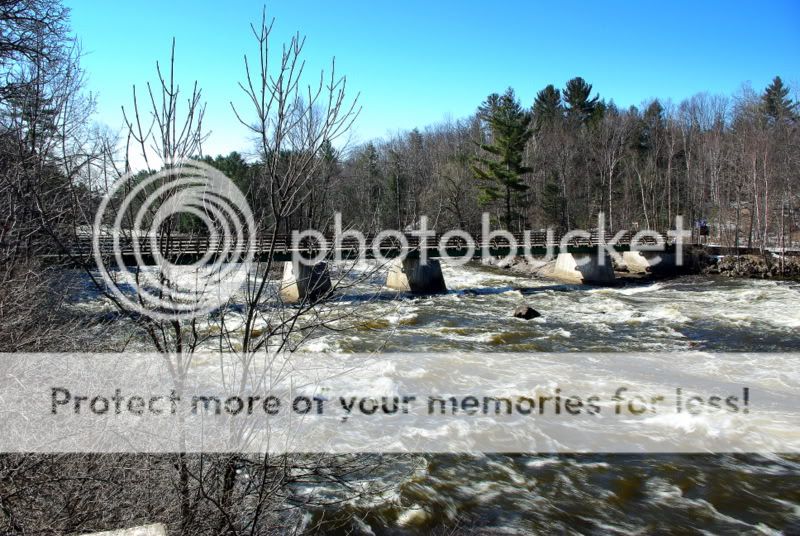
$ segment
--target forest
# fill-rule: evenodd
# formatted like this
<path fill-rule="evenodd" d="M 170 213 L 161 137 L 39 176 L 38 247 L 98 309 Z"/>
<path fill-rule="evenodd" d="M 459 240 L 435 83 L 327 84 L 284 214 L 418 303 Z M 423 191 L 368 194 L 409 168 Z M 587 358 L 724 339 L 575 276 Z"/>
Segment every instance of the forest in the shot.
<path fill-rule="evenodd" d="M 414 225 L 420 215 L 426 215 L 441 229 L 476 229 L 483 211 L 489 211 L 498 225 L 512 230 L 592 228 L 600 211 L 605 212 L 609 230 L 640 228 L 664 230 L 681 214 L 691 223 L 704 218 L 713 230 L 712 239 L 732 246 L 795 245 L 800 239 L 800 140 L 798 126 L 798 104 L 779 75 L 760 92 L 745 85 L 733 96 L 698 94 L 675 105 L 667 97 L 620 110 L 611 98 L 601 98 L 587 81 L 579 77 L 567 81 L 563 89 L 548 84 L 528 106 L 520 102 L 513 89 L 488 96 L 471 117 L 437 124 L 369 142 L 343 153 L 324 145 L 319 176 L 310 184 L 308 208 L 292 217 L 292 228 L 324 228 L 334 210 L 343 212 L 344 220 L 373 228 L 404 229 Z M 248 166 L 239 153 L 207 159 L 228 173 L 245 177 Z"/>

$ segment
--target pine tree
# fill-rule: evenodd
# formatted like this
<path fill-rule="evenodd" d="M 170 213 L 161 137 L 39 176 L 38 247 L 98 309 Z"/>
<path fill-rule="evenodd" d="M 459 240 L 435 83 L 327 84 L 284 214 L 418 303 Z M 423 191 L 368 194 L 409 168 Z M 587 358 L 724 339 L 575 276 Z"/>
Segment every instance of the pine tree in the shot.
<path fill-rule="evenodd" d="M 566 86 L 563 92 L 564 100 L 567 106 L 567 116 L 576 120 L 582 124 L 587 123 L 595 114 L 599 98 L 598 96 L 591 98 L 592 85 L 587 83 L 582 77 L 575 77 L 567 82 Z"/>
<path fill-rule="evenodd" d="M 482 183 L 480 201 L 485 204 L 500 200 L 504 201 L 505 222 L 506 228 L 511 229 L 513 219 L 518 216 L 513 209 L 521 193 L 529 189 L 520 176 L 532 170 L 523 165 L 524 148 L 534 132 L 531 129 L 532 116 L 530 112 L 522 108 L 513 91 L 510 87 L 503 95 L 491 94 L 479 109 L 479 117 L 488 127 L 491 133 L 492 144 L 482 144 L 480 148 L 489 153 L 490 157 L 477 157 L 472 167 L 473 173 Z"/>
<path fill-rule="evenodd" d="M 557 118 L 561 117 L 563 113 L 563 104 L 562 106 L 560 91 L 551 84 L 538 92 L 533 105 L 533 115 L 536 128 L 538 129 L 547 124 L 553 124 Z"/>
<path fill-rule="evenodd" d="M 770 85 L 766 88 L 762 97 L 762 102 L 766 115 L 772 120 L 777 122 L 796 118 L 795 109 L 799 105 L 788 97 L 789 92 L 789 88 L 784 85 L 780 77 L 776 76 Z"/>
<path fill-rule="evenodd" d="M 647 154 L 656 153 L 658 141 L 657 138 L 660 132 L 663 132 L 666 127 L 664 113 L 664 109 L 660 102 L 656 99 L 651 102 L 643 112 L 641 120 L 641 126 L 639 136 L 639 149 L 642 154 Z"/>
<path fill-rule="evenodd" d="M 364 216 L 369 216 L 376 217 L 384 210 L 386 205 L 383 174 L 381 168 L 380 155 L 374 143 L 369 142 L 361 151 L 356 160 L 356 172 L 364 191 L 359 193 L 366 193 L 366 206 L 364 207 L 367 212 Z"/>
<path fill-rule="evenodd" d="M 557 171 L 552 171 L 545 177 L 543 187 L 541 203 L 542 212 L 549 222 L 558 222 L 561 227 L 565 227 L 564 200 L 559 182 Z"/>
<path fill-rule="evenodd" d="M 388 154 L 388 167 L 389 191 L 391 198 L 389 204 L 390 212 L 394 212 L 396 220 L 396 229 L 403 229 L 405 218 L 405 196 L 407 188 L 408 178 L 403 159 L 403 155 L 397 150 L 393 149 L 389 149 Z"/>

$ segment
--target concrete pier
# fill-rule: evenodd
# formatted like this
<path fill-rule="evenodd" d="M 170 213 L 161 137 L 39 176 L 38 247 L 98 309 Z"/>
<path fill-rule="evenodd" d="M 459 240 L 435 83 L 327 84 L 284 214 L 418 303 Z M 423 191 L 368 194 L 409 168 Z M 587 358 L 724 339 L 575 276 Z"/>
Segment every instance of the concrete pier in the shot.
<path fill-rule="evenodd" d="M 292 262 L 285 262 L 280 294 L 284 303 L 316 302 L 326 297 L 331 291 L 332 286 L 327 264 L 323 262 L 311 266 Z"/>
<path fill-rule="evenodd" d="M 641 251 L 624 251 L 622 255 L 623 262 L 630 273 L 649 273 L 651 268 L 649 260 Z"/>
<path fill-rule="evenodd" d="M 631 273 L 642 273 L 669 274 L 677 271 L 675 253 L 659 252 L 626 251 L 622 253 L 623 262 Z"/>
<path fill-rule="evenodd" d="M 606 253 L 603 265 L 600 265 L 598 254 L 583 254 L 559 253 L 551 276 L 569 282 L 576 283 L 603 284 L 613 284 L 616 280 L 614 273 L 612 259 Z"/>
<path fill-rule="evenodd" d="M 426 265 L 422 264 L 419 258 L 404 258 L 406 259 L 392 261 L 387 276 L 386 286 L 395 290 L 424 294 L 442 293 L 447 291 L 445 282 L 442 272 L 440 262 L 436 260 L 428 259 Z"/>

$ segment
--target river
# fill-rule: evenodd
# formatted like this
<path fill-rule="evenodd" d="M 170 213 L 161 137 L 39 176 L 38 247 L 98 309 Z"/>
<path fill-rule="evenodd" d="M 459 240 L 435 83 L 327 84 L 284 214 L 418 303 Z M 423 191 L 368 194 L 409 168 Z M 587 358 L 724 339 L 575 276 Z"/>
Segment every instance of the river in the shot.
<path fill-rule="evenodd" d="M 307 528 L 324 519 L 333 521 L 356 517 L 332 533 L 413 534 L 421 531 L 442 534 L 518 534 L 562 532 L 590 534 L 649 534 L 653 533 L 760 534 L 800 533 L 800 455 L 612 455 L 451 455 L 386 456 L 394 469 L 381 476 L 395 486 L 370 500 L 355 500 L 326 513 L 312 512 L 302 518 Z M 515 352 L 607 352 L 632 351 L 784 352 L 800 350 L 800 287 L 799 283 L 690 276 L 646 282 L 632 282 L 617 288 L 562 285 L 475 264 L 464 267 L 443 266 L 449 293 L 421 298 L 383 292 L 380 299 L 366 298 L 367 288 L 357 288 L 352 296 L 339 297 L 334 308 L 357 309 L 360 319 L 352 330 L 322 333 L 303 349 L 322 352 L 447 352 L 452 350 L 488 353 Z M 527 303 L 541 313 L 541 317 L 527 321 L 510 317 L 515 305 Z"/>

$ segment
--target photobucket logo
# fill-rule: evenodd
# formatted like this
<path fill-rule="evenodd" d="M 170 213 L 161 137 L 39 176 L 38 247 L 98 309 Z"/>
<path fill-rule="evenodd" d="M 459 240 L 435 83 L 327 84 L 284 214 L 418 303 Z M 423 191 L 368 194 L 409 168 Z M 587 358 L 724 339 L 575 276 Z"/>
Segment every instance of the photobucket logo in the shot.
<path fill-rule="evenodd" d="M 518 233 L 491 228 L 491 218 L 487 212 L 482 215 L 480 236 L 474 236 L 463 230 L 451 230 L 441 235 L 429 228 L 428 218 L 421 215 L 417 228 L 404 231 L 396 230 L 385 230 L 371 237 L 356 229 L 343 229 L 341 213 L 335 213 L 333 238 L 317 230 L 292 231 L 291 240 L 292 262 L 310 266 L 329 260 L 337 261 L 374 259 L 384 263 L 414 255 L 424 266 L 432 255 L 456 265 L 462 265 L 476 258 L 498 258 L 502 261 L 508 261 L 515 257 L 524 257 L 529 260 L 548 261 L 555 259 L 559 253 L 582 252 L 575 260 L 577 266 L 596 261 L 601 267 L 611 259 L 621 261 L 621 251 L 646 252 L 650 266 L 658 265 L 663 259 L 653 253 L 666 251 L 668 242 L 674 246 L 674 264 L 682 267 L 684 239 L 690 236 L 690 231 L 683 226 L 683 216 L 675 216 L 675 228 L 662 233 L 652 230 L 640 230 L 634 233 L 627 230 L 621 230 L 612 235 L 605 231 L 605 215 L 598 213 L 596 230 L 574 229 L 558 236 L 551 227 L 542 232 L 525 231 Z"/>
<path fill-rule="evenodd" d="M 224 303 L 239 286 L 241 274 L 246 274 L 255 254 L 255 227 L 253 215 L 243 194 L 231 180 L 215 168 L 196 161 L 184 160 L 166 166 L 156 174 L 129 174 L 120 178 L 103 199 L 96 213 L 93 232 L 93 254 L 98 269 L 110 294 L 126 308 L 159 320 L 189 319 L 210 312 Z"/>

